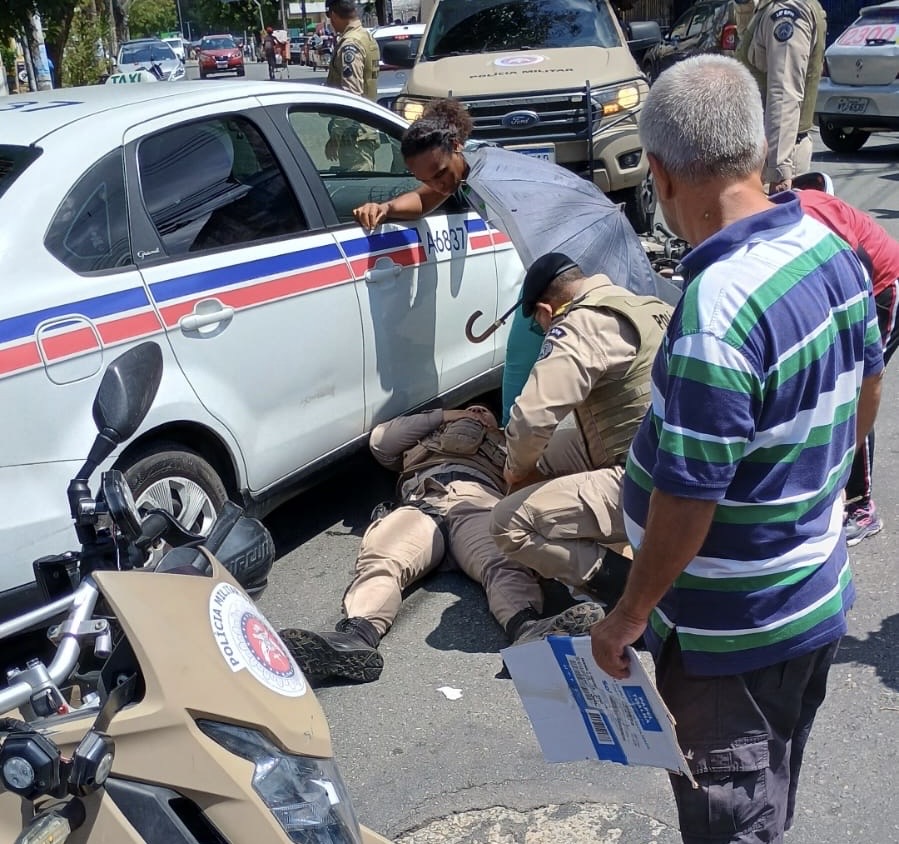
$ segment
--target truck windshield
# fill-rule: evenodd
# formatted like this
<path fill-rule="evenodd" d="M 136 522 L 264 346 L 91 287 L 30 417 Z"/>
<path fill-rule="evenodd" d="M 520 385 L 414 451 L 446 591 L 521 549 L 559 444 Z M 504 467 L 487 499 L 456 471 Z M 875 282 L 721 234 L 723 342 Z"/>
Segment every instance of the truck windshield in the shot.
<path fill-rule="evenodd" d="M 455 55 L 513 50 L 544 49 L 584 46 L 621 47 L 621 41 L 606 0 L 468 0 L 464 3 L 446 2 L 438 3 L 429 26 L 421 61 Z"/>

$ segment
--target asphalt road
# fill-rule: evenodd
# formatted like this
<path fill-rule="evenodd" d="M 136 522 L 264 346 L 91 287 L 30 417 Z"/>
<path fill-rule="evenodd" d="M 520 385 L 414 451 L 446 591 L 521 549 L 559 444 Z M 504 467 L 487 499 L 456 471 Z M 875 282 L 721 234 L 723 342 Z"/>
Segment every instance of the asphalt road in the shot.
<path fill-rule="evenodd" d="M 362 822 L 403 844 L 471 843 L 672 844 L 680 840 L 666 775 L 659 770 L 595 763 L 545 764 L 510 680 L 502 678 L 498 650 L 507 642 L 490 615 L 480 589 L 457 573 L 439 573 L 409 593 L 396 624 L 381 646 L 386 666 L 381 679 L 374 684 L 329 686 L 317 692 L 330 723 L 335 751 Z M 895 367 L 887 377 L 877 439 L 876 501 L 887 528 L 851 551 L 858 592 L 847 637 L 831 674 L 829 696 L 818 718 L 807 753 L 796 825 L 786 840 L 793 844 L 852 842 L 899 843 L 899 800 L 895 780 L 899 757 L 899 569 L 895 552 L 899 530 L 899 491 L 890 480 L 899 470 L 899 423 L 893 410 L 899 382 Z M 324 484 L 280 507 L 268 520 L 279 548 L 279 559 L 261 606 L 275 625 L 330 629 L 340 616 L 340 603 L 372 505 L 391 496 L 393 479 L 364 454 L 339 466 Z M 823 150 L 816 136 L 815 166 L 832 174 L 839 195 L 872 213 L 895 237 L 899 237 L 896 160 L 899 155 L 898 137 L 872 141 L 858 155 L 840 158 Z M 462 698 L 451 702 L 436 690 L 444 685 L 461 689 Z"/>

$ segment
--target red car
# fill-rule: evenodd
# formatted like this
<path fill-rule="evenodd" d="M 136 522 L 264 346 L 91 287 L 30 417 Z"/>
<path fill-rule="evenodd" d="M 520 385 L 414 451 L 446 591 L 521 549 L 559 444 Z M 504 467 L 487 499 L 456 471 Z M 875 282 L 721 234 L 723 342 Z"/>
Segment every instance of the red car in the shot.
<path fill-rule="evenodd" d="M 244 57 L 242 51 L 237 45 L 231 35 L 224 34 L 222 35 L 209 35 L 202 38 L 197 51 L 198 55 L 199 76 L 202 79 L 211 74 L 234 72 L 240 77 L 245 75 Z"/>

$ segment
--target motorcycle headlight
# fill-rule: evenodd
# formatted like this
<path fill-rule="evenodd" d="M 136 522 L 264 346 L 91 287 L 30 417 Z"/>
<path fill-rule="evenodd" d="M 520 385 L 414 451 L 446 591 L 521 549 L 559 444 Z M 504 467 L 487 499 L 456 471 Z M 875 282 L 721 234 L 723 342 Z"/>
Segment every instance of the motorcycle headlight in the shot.
<path fill-rule="evenodd" d="M 258 731 L 233 725 L 206 720 L 198 720 L 197 725 L 207 736 L 232 753 L 253 763 L 255 768 L 252 780 L 253 787 L 270 810 L 291 841 L 297 844 L 361 844 L 361 832 L 345 785 L 333 760 L 299 756 L 283 752 Z"/>
<path fill-rule="evenodd" d="M 408 122 L 413 122 L 422 116 L 425 108 L 428 104 L 428 100 L 424 100 L 405 96 L 400 96 L 396 101 L 394 107 L 394 111 L 400 115 Z"/>

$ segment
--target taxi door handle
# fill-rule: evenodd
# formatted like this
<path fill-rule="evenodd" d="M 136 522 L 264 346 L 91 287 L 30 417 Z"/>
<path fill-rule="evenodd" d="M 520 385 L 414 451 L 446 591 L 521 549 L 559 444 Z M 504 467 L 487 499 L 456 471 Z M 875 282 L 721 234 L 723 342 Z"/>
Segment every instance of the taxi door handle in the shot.
<path fill-rule="evenodd" d="M 378 259 L 375 266 L 364 273 L 364 280 L 368 283 L 372 283 L 382 281 L 388 281 L 397 278 L 402 273 L 404 266 L 389 260 Z"/>
<path fill-rule="evenodd" d="M 234 308 L 222 306 L 220 302 L 207 300 L 198 304 L 194 312 L 181 318 L 179 325 L 182 331 L 195 331 L 202 327 L 225 322 L 230 322 L 234 315 Z"/>

